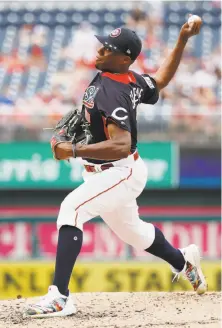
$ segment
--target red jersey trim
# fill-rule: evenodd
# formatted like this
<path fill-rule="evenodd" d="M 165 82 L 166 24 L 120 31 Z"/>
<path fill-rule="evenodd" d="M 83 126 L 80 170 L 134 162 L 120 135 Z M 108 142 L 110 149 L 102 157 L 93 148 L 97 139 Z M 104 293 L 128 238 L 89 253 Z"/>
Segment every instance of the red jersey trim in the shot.
<path fill-rule="evenodd" d="M 121 74 L 116 74 L 107 72 L 100 74 L 104 77 L 107 77 L 113 80 L 124 84 L 128 84 L 134 82 L 132 83 L 136 83 L 136 79 L 132 72 L 129 72 Z"/>

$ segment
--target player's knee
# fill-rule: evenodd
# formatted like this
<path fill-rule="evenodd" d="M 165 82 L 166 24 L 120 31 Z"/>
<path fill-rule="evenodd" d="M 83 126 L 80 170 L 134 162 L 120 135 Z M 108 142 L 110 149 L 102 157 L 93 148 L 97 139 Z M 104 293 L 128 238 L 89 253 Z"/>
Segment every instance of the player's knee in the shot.
<path fill-rule="evenodd" d="M 154 240 L 155 236 L 155 229 L 153 225 L 153 224 L 141 221 L 141 225 L 140 223 L 133 231 L 127 231 L 127 228 L 125 231 L 123 239 L 125 242 L 129 244 L 137 250 L 142 250 L 146 249 L 151 246 Z"/>
<path fill-rule="evenodd" d="M 62 202 L 60 206 L 59 214 L 57 220 L 57 229 L 61 229 L 61 226 L 66 225 L 75 226 L 81 230 L 83 230 L 83 224 L 89 220 L 91 218 L 89 214 L 85 209 L 86 208 L 82 207 L 81 208 L 77 210 L 77 209 L 79 205 L 79 201 L 78 197 L 73 197 L 73 194 L 69 194 Z"/>
<path fill-rule="evenodd" d="M 75 221 L 76 213 L 75 208 L 66 197 L 61 204 L 57 220 L 57 227 L 59 228 L 63 225 L 75 225 Z"/>
<path fill-rule="evenodd" d="M 146 247 L 143 245 L 147 245 L 147 241 L 142 238 L 141 235 L 135 235 L 129 242 L 130 245 L 134 248 L 139 251 L 141 251 L 145 249 L 144 247 Z"/>

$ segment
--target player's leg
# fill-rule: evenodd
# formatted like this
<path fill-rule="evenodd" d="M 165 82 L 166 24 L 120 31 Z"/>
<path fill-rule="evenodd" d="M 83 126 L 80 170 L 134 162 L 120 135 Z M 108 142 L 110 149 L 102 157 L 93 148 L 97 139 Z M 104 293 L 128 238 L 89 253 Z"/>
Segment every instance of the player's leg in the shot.
<path fill-rule="evenodd" d="M 111 211 L 125 203 L 129 196 L 125 182 L 130 173 L 130 169 L 120 170 L 122 169 L 113 168 L 113 170 L 105 171 L 98 174 L 89 175 L 88 180 L 79 187 L 69 194 L 62 203 L 60 209 L 57 224 L 59 230 L 59 234 L 56 259 L 55 273 L 53 285 L 57 286 L 60 293 L 67 296 L 68 294 L 68 285 L 73 267 L 81 249 L 83 236 L 83 224 L 92 218 L 99 215 L 103 211 Z M 74 251 L 69 252 L 70 248 Z"/>
<path fill-rule="evenodd" d="M 166 241 L 164 237 L 162 232 L 151 223 L 145 222 L 139 218 L 138 209 L 137 205 L 136 200 L 134 200 L 117 211 L 113 213 L 105 213 L 101 216 L 104 220 L 110 227 L 121 239 L 135 248 L 139 250 L 145 250 L 150 253 L 163 259 L 177 269 L 182 270 L 185 264 L 185 260 L 180 250 L 176 249 Z"/>
<path fill-rule="evenodd" d="M 81 249 L 83 236 L 83 224 L 92 218 L 99 215 L 101 212 L 110 210 L 113 211 L 117 208 L 119 208 L 129 200 L 132 196 L 128 189 L 128 179 L 131 173 L 131 168 L 113 168 L 98 174 L 89 174 L 89 179 L 76 189 L 69 194 L 64 200 L 61 205 L 57 221 L 57 225 L 59 232 L 56 258 L 55 273 L 53 285 L 49 287 L 49 292 L 43 300 L 27 309 L 26 314 L 33 317 L 59 316 L 71 314 L 76 311 L 68 296 L 69 293 L 68 288 L 71 274 L 75 263 Z"/>
<path fill-rule="evenodd" d="M 205 292 L 207 288 L 206 282 L 200 266 L 200 255 L 196 245 L 191 245 L 181 250 L 173 247 L 165 238 L 161 230 L 154 226 L 153 224 L 142 221 L 139 217 L 136 201 L 133 201 L 126 205 L 122 206 L 119 210 L 112 213 L 103 213 L 102 218 L 119 237 L 121 239 L 135 248 L 139 250 L 144 250 L 164 260 L 170 264 L 173 271 L 177 274 L 181 273 L 185 275 L 199 295 Z"/>

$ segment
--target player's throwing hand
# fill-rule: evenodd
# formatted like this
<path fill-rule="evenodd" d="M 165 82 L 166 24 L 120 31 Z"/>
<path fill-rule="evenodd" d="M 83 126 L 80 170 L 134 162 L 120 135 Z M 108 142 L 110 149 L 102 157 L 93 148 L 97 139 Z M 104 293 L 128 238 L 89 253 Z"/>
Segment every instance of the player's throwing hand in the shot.
<path fill-rule="evenodd" d="M 187 22 L 182 26 L 180 33 L 180 37 L 185 41 L 186 41 L 191 37 L 195 35 L 199 34 L 202 23 L 202 19 L 198 16 L 197 15 L 193 15 L 189 14 L 189 18 Z"/>

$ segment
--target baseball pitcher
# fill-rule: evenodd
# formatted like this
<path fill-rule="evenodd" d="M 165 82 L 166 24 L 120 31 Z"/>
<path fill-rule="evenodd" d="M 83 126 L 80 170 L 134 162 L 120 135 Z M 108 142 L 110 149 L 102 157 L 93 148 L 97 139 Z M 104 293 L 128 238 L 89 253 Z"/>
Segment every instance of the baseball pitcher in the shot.
<path fill-rule="evenodd" d="M 61 205 L 57 221 L 57 226 L 59 231 L 54 280 L 46 295 L 38 302 L 25 310 L 24 316 L 29 316 L 34 318 L 71 315 L 76 312 L 76 308 L 72 301 L 68 288 L 71 274 L 82 245 L 84 223 L 99 215 L 111 229 L 124 241 L 139 250 L 144 250 L 168 262 L 176 276 L 184 275 L 198 294 L 203 294 L 207 289 L 207 284 L 201 269 L 199 251 L 196 245 L 190 245 L 183 249 L 175 249 L 165 238 L 162 232 L 152 224 L 141 220 L 138 213 L 137 198 L 144 189 L 149 173 L 137 150 L 137 105 L 142 103 L 155 105 L 159 96 L 159 91 L 166 87 L 173 77 L 179 65 L 184 49 L 189 38 L 199 33 L 201 25 L 201 20 L 194 20 L 190 23 L 185 23 L 181 28 L 177 42 L 171 53 L 152 78 L 147 74 L 140 75 L 130 70 L 131 65 L 141 52 L 141 40 L 134 31 L 126 28 L 117 28 L 107 36 L 96 36 L 102 45 L 98 52 L 95 65 L 99 72 L 85 91 L 81 111 L 74 110 L 64 117 L 57 125 L 51 141 L 51 146 L 54 157 L 58 160 L 68 160 L 72 158 L 81 158 L 84 166 L 83 176 L 84 182 L 67 196 Z"/>

